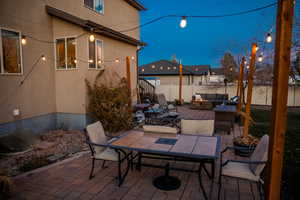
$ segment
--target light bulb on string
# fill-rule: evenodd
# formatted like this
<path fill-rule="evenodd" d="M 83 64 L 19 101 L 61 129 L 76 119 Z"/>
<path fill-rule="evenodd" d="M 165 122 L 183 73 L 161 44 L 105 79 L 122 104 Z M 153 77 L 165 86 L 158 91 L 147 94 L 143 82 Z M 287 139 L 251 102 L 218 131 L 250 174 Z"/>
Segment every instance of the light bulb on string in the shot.
<path fill-rule="evenodd" d="M 77 64 L 77 60 L 75 58 L 74 63 Z"/>
<path fill-rule="evenodd" d="M 260 49 L 258 48 L 260 47 L 256 46 L 256 52 Z"/>
<path fill-rule="evenodd" d="M 45 55 L 42 55 L 41 58 L 43 61 L 46 61 L 46 59 Z"/>
<path fill-rule="evenodd" d="M 258 62 L 262 62 L 263 60 L 263 55 L 262 54 L 258 56 Z"/>
<path fill-rule="evenodd" d="M 182 18 L 180 22 L 180 26 L 181 28 L 185 28 L 187 25 L 187 20 L 185 16 L 182 16 Z"/>
<path fill-rule="evenodd" d="M 24 45 L 26 45 L 27 41 L 26 40 L 26 36 L 22 36 L 21 40 L 21 44 Z"/>
<path fill-rule="evenodd" d="M 135 57 L 133 56 L 130 58 L 133 60 L 135 60 Z"/>
<path fill-rule="evenodd" d="M 94 42 L 95 40 L 95 36 L 92 34 L 90 34 L 89 39 L 90 42 Z"/>
<path fill-rule="evenodd" d="M 115 58 L 115 62 L 118 63 L 121 61 L 117 58 L 116 60 Z"/>
<path fill-rule="evenodd" d="M 266 38 L 266 42 L 269 43 L 273 42 L 272 41 L 272 35 L 269 33 L 268 33 Z"/>
<path fill-rule="evenodd" d="M 248 65 L 245 67 L 248 69 L 251 67 Z"/>
<path fill-rule="evenodd" d="M 94 61 L 91 59 L 88 60 L 89 63 L 93 63 Z"/>

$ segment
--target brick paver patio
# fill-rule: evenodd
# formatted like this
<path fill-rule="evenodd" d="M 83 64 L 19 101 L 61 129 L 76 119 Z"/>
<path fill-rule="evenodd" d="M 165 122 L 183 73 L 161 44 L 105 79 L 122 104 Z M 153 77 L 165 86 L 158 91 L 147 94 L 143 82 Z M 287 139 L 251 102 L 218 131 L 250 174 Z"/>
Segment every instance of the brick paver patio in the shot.
<path fill-rule="evenodd" d="M 91 180 L 88 179 L 91 165 L 91 160 L 88 153 L 80 157 L 64 163 L 55 165 L 44 170 L 32 173 L 26 176 L 16 177 L 15 180 L 16 188 L 15 186 L 14 194 L 11 199 L 44 199 L 82 199 L 86 200 L 91 199 L 120 199 L 124 200 L 143 199 L 161 199 L 165 200 L 170 199 L 174 200 L 179 199 L 204 199 L 199 186 L 198 178 L 196 173 L 192 173 L 180 171 L 170 171 L 171 175 L 177 176 L 181 181 L 181 186 L 178 190 L 166 192 L 156 189 L 152 184 L 153 178 L 165 174 L 163 169 L 143 167 L 141 172 L 135 170 L 130 171 L 125 181 L 121 187 L 117 187 L 117 181 L 115 177 L 117 174 L 117 163 L 107 162 L 107 168 L 101 170 L 101 160 L 96 163 L 95 177 Z M 224 179 L 221 199 L 238 199 L 239 192 L 242 200 L 253 199 L 249 182 L 233 179 Z M 213 119 L 214 115 L 213 111 L 192 111 L 185 107 L 182 107 L 178 109 L 186 119 L 187 117 L 196 118 Z M 208 178 L 204 172 L 202 175 L 205 189 L 209 194 L 209 199 L 217 199 L 217 190 L 218 186 L 217 181 L 218 177 L 218 173 L 213 183 Z M 171 166 L 192 169 L 199 166 L 194 164 L 183 162 L 170 162 Z M 232 139 L 232 135 L 222 134 L 222 148 L 231 144 Z M 259 199 L 256 187 L 253 184 L 253 191 L 255 195 L 255 199 Z M 164 164 L 165 161 L 151 160 L 157 164 Z M 234 131 L 239 134 L 239 129 L 237 126 Z M 227 158 L 234 156 L 231 154 L 226 154 Z M 145 159 L 145 163 L 150 161 Z"/>

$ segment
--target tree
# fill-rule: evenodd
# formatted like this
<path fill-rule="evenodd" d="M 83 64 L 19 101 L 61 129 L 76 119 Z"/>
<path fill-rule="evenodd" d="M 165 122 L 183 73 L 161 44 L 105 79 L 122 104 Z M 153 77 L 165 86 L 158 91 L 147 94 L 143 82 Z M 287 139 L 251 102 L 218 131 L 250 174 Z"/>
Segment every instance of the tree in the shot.
<path fill-rule="evenodd" d="M 228 52 L 227 51 L 224 55 L 224 56 L 221 61 L 221 69 L 223 69 L 224 75 L 228 82 L 232 82 L 236 80 L 237 80 L 238 74 L 238 66 L 232 54 Z"/>

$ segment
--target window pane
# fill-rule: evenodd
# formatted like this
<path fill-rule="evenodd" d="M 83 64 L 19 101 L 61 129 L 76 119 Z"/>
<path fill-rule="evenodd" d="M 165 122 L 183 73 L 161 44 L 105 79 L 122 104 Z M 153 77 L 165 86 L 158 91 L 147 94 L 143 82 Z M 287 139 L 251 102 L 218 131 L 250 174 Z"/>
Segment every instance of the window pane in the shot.
<path fill-rule="evenodd" d="M 95 0 L 95 10 L 100 13 L 103 13 L 103 0 Z"/>
<path fill-rule="evenodd" d="M 98 40 L 96 40 L 96 46 L 97 50 L 96 48 L 97 56 L 97 68 L 101 68 L 102 62 L 103 61 L 102 54 L 102 48 L 103 50 L 102 45 L 102 41 Z"/>
<path fill-rule="evenodd" d="M 56 55 L 57 69 L 66 69 L 65 56 L 65 39 L 57 39 L 56 42 Z"/>
<path fill-rule="evenodd" d="M 89 42 L 89 68 L 95 68 L 95 42 Z"/>
<path fill-rule="evenodd" d="M 75 64 L 76 54 L 76 43 L 75 38 L 68 38 L 67 41 L 67 68 L 76 68 L 76 62 Z"/>
<path fill-rule="evenodd" d="M 84 0 L 84 4 L 89 7 L 93 9 L 94 7 L 94 0 Z"/>
<path fill-rule="evenodd" d="M 3 55 L 4 73 L 21 73 L 21 67 L 20 48 L 19 33 L 14 32 L 5 30 L 3 30 L 1 31 L 2 41 Z"/>

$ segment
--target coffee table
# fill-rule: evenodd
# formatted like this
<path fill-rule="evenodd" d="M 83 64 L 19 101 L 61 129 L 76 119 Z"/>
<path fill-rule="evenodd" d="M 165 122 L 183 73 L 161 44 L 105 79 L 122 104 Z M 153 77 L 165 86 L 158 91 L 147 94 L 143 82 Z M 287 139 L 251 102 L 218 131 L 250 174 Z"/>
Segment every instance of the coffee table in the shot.
<path fill-rule="evenodd" d="M 123 134 L 118 138 L 108 143 L 107 146 L 117 150 L 121 149 L 126 150 L 137 152 L 139 156 L 138 163 L 139 169 L 141 165 L 141 154 L 156 155 L 165 156 L 169 158 L 173 158 L 177 161 L 187 161 L 199 163 L 199 171 L 197 169 L 200 186 L 204 195 L 206 199 L 207 196 L 202 183 L 201 176 L 201 172 L 203 168 L 208 175 L 208 173 L 204 165 L 207 162 L 212 164 L 212 177 L 214 177 L 215 166 L 215 162 L 219 157 L 220 152 L 221 144 L 220 136 L 204 136 L 194 135 L 180 134 L 174 135 L 176 134 L 153 133 L 131 130 Z"/>

